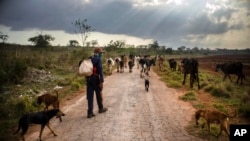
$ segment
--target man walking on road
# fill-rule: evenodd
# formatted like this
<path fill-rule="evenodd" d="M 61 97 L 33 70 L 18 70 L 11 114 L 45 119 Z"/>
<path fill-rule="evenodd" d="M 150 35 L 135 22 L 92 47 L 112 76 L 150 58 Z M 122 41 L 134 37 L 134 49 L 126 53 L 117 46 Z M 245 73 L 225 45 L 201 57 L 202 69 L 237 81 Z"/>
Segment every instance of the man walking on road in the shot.
<path fill-rule="evenodd" d="M 94 91 L 96 94 L 96 98 L 99 110 L 99 113 L 103 113 L 107 111 L 108 109 L 103 106 L 102 99 L 102 92 L 104 79 L 103 72 L 102 64 L 101 59 L 103 51 L 102 48 L 99 47 L 94 49 L 94 55 L 90 57 L 94 67 L 93 69 L 93 73 L 91 76 L 87 77 L 87 95 L 88 105 L 87 118 L 91 118 L 95 116 L 95 115 L 93 112 L 93 106 L 94 106 L 93 102 L 94 96 Z"/>

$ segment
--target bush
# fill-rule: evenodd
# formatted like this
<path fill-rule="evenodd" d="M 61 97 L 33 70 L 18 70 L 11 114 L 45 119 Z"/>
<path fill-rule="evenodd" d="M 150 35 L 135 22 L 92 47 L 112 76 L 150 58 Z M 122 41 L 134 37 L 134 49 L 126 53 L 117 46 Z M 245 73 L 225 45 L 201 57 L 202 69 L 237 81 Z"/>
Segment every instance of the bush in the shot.
<path fill-rule="evenodd" d="M 203 89 L 207 92 L 211 92 L 214 88 L 214 86 L 210 85 L 207 86 Z"/>
<path fill-rule="evenodd" d="M 34 104 L 36 103 L 35 99 L 32 98 L 28 96 L 21 96 L 17 98 L 16 97 L 12 97 L 7 100 L 7 106 L 11 107 L 13 107 L 8 109 L 9 115 L 14 118 L 17 118 L 26 113 L 33 112 L 39 110 L 39 107 Z"/>
<path fill-rule="evenodd" d="M 16 58 L 10 61 L 10 62 L 5 64 L 6 66 L 5 65 L 1 71 L 1 74 L 3 79 L 7 79 L 4 81 L 6 81 L 10 83 L 19 83 L 20 81 L 24 76 L 26 72 L 28 67 L 26 63 L 23 59 L 19 58 Z"/>
<path fill-rule="evenodd" d="M 203 81 L 200 85 L 201 89 L 207 87 L 208 85 L 208 83 L 204 82 Z"/>
<path fill-rule="evenodd" d="M 230 98 L 230 94 L 225 90 L 221 88 L 214 88 L 211 92 L 212 95 L 217 97 L 221 97 Z"/>
<path fill-rule="evenodd" d="M 239 107 L 239 112 L 244 116 L 249 119 L 250 119 L 250 104 L 248 103 L 246 104 L 244 104 Z"/>
<path fill-rule="evenodd" d="M 5 71 L 4 72 L 3 68 L 0 68 L 0 93 L 2 90 L 4 82 L 8 81 L 7 80 L 7 75 Z"/>
<path fill-rule="evenodd" d="M 202 103 L 197 103 L 193 105 L 196 109 L 205 109 L 206 107 L 207 106 Z"/>
<path fill-rule="evenodd" d="M 75 91 L 80 89 L 85 83 L 85 81 L 81 78 L 82 79 L 77 79 L 72 82 L 71 85 L 71 90 Z"/>
<path fill-rule="evenodd" d="M 183 85 L 179 82 L 175 81 L 169 81 L 167 85 L 172 88 L 181 88 L 182 86 Z"/>
<path fill-rule="evenodd" d="M 185 101 L 195 101 L 197 99 L 195 93 L 196 92 L 191 91 L 187 93 L 183 96 L 181 96 L 181 99 Z"/>
<path fill-rule="evenodd" d="M 217 103 L 213 103 L 213 107 L 222 112 L 226 113 L 227 111 L 224 106 L 223 104 Z"/>

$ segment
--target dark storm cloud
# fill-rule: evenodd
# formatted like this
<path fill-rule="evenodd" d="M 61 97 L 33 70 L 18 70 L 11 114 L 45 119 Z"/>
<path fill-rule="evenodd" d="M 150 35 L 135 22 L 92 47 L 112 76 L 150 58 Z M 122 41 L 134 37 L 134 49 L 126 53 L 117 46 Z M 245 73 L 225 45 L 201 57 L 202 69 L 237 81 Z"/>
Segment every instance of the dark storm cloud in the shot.
<path fill-rule="evenodd" d="M 226 18 L 228 21 L 230 19 L 233 13 L 237 11 L 237 10 L 230 8 L 222 8 L 218 10 L 213 13 L 213 16 L 217 18 L 218 21 L 220 21 L 224 18 Z"/>
<path fill-rule="evenodd" d="M 231 9 L 220 9 L 214 12 L 212 16 L 222 22 L 213 22 L 204 11 L 206 1 L 192 0 L 188 1 L 189 5 L 177 6 L 173 4 L 153 6 L 134 7 L 130 0 L 90 0 L 90 3 L 82 2 L 85 0 L 25 0 L 21 2 L 20 0 L 0 0 L 0 24 L 10 26 L 12 30 L 22 30 L 35 28 L 41 30 L 63 30 L 69 33 L 74 33 L 74 27 L 71 23 L 79 18 L 84 19 L 88 19 L 88 24 L 92 26 L 96 31 L 111 34 L 123 34 L 141 37 L 142 38 L 152 38 L 164 42 L 172 40 L 180 40 L 182 36 L 193 34 L 201 35 L 214 34 L 219 34 L 224 33 L 231 29 L 240 29 L 243 24 L 231 25 L 229 28 L 227 21 L 221 21 L 222 17 L 229 21 L 233 13 L 238 11 Z"/>
<path fill-rule="evenodd" d="M 71 18 L 75 15 L 79 15 L 78 11 L 80 11 L 81 10 L 77 4 L 73 3 L 73 2 L 77 0 L 66 1 L 68 0 L 53 0 L 49 1 L 43 0 L 26 0 L 21 2 L 20 0 L 4 0 L 4 5 L 1 5 L 0 10 L 1 15 L 0 22 L 2 24 L 8 26 L 10 26 L 12 30 L 23 30 L 31 28 L 37 28 L 43 30 L 63 30 L 68 29 L 71 22 Z"/>
<path fill-rule="evenodd" d="M 188 27 L 187 25 L 186 30 L 189 32 L 187 33 L 194 34 L 220 34 L 225 32 L 229 29 L 227 29 L 228 25 L 227 22 L 214 23 L 207 17 L 209 16 L 203 15 L 198 16 L 200 17 L 195 18 L 189 22 Z"/>

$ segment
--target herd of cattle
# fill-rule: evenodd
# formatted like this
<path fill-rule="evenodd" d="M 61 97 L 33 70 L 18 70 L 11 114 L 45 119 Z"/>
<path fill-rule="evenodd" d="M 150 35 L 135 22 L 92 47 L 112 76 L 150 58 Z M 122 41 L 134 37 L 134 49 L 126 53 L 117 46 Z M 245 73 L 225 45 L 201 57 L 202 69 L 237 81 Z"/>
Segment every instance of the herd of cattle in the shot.
<path fill-rule="evenodd" d="M 125 68 L 129 67 L 129 72 L 132 73 L 133 67 L 136 65 L 137 69 L 141 69 L 140 71 L 142 77 L 142 74 L 147 72 L 150 71 L 150 67 L 153 65 L 155 66 L 157 61 L 158 63 L 160 72 L 161 71 L 163 71 L 163 65 L 165 60 L 166 60 L 163 56 L 159 56 L 151 57 L 150 55 L 140 56 L 131 55 L 127 56 L 126 55 L 122 55 L 119 57 L 115 57 L 114 59 L 110 58 L 107 59 L 106 62 L 109 69 L 109 73 L 111 76 L 112 72 L 112 66 L 116 66 L 117 73 L 118 72 L 123 73 Z M 198 63 L 197 59 L 191 58 L 185 58 L 181 60 L 181 64 L 178 64 L 176 60 L 174 59 L 168 59 L 169 66 L 172 72 L 173 71 L 178 71 L 184 74 L 184 76 L 182 84 L 184 85 L 186 80 L 186 76 L 190 73 L 190 87 L 192 88 L 195 81 L 197 81 L 198 87 L 198 89 L 200 89 L 198 69 Z M 236 83 L 238 84 L 240 79 L 240 84 L 243 84 L 243 79 L 245 79 L 245 76 L 243 72 L 243 64 L 240 62 L 233 62 L 235 63 L 230 62 L 230 63 L 217 64 L 216 67 L 215 71 L 217 71 L 221 70 L 224 74 L 224 81 L 228 76 L 231 82 L 232 81 L 230 75 L 230 74 L 234 74 L 238 76 Z"/>

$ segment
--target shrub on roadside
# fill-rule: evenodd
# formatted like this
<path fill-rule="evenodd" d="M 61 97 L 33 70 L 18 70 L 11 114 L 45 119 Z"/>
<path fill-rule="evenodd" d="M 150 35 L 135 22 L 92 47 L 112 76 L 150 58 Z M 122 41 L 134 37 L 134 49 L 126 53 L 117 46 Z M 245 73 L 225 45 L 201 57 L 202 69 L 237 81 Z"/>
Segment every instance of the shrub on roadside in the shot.
<path fill-rule="evenodd" d="M 214 103 L 212 104 L 214 108 L 215 108 L 219 111 L 226 113 L 227 111 L 224 106 L 223 104 L 218 103 Z"/>
<path fill-rule="evenodd" d="M 229 91 L 228 93 L 225 89 L 219 88 L 214 88 L 211 92 L 212 95 L 216 97 L 221 97 L 230 98 L 231 97 Z"/>
<path fill-rule="evenodd" d="M 202 103 L 197 103 L 192 105 L 197 109 L 202 109 L 207 108 L 205 107 L 207 106 Z"/>
<path fill-rule="evenodd" d="M 207 86 L 203 89 L 207 92 L 211 92 L 214 88 L 214 86 L 210 85 Z"/>
<path fill-rule="evenodd" d="M 250 119 L 250 103 L 248 103 L 241 105 L 239 108 L 239 113 L 240 113 L 247 118 Z"/>
<path fill-rule="evenodd" d="M 180 97 L 182 100 L 187 101 L 195 101 L 197 99 L 195 93 L 196 92 L 190 91 L 188 92 L 184 95 Z"/>
<path fill-rule="evenodd" d="M 75 91 L 80 89 L 83 85 L 85 85 L 86 82 L 85 79 L 81 78 L 83 77 L 78 77 L 76 80 L 75 78 L 71 84 L 71 90 Z"/>

